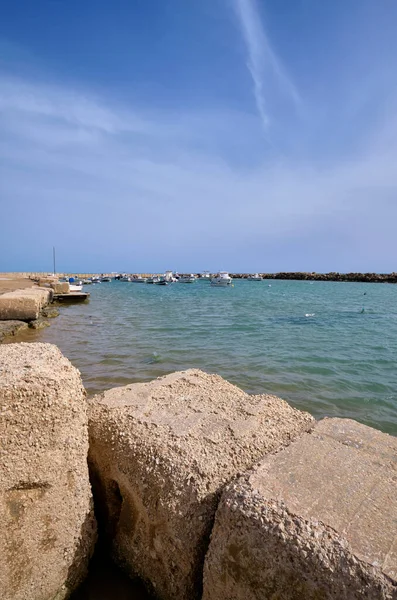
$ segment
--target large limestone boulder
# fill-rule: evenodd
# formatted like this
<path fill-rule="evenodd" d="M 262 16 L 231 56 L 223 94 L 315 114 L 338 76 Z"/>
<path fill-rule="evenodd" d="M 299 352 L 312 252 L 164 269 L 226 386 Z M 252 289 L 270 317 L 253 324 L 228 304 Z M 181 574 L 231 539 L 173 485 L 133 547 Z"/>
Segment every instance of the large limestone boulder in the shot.
<path fill-rule="evenodd" d="M 397 439 L 350 420 L 340 419 L 324 419 L 310 434 L 306 434 L 276 455 L 265 457 L 259 468 L 229 486 L 220 503 L 205 564 L 203 600 L 259 600 L 269 599 L 288 600 L 397 600 Z"/>
<path fill-rule="evenodd" d="M 248 468 L 264 454 L 273 452 L 289 444 L 298 435 L 312 427 L 314 418 L 290 407 L 286 402 L 271 396 L 250 396 L 216 375 L 208 375 L 196 369 L 172 374 L 149 383 L 135 384 L 105 392 L 91 400 L 89 411 L 90 450 L 89 457 L 97 509 L 102 509 L 102 517 L 115 559 L 132 574 L 137 574 L 151 584 L 160 599 L 191 600 L 200 596 L 203 562 L 220 494 L 226 483 Z"/>
<path fill-rule="evenodd" d="M 32 288 L 20 289 L 0 295 L 0 320 L 10 320 L 31 321 L 38 318 L 43 307 L 47 305 L 51 302 L 53 295 L 53 290 L 45 288 L 33 287 Z"/>
<path fill-rule="evenodd" d="M 63 600 L 83 577 L 95 542 L 96 530 L 87 464 L 88 438 L 85 394 L 79 373 L 54 345 L 40 343 L 34 344 L 20 344 L 0 345 L 0 599 L 5 600 Z"/>

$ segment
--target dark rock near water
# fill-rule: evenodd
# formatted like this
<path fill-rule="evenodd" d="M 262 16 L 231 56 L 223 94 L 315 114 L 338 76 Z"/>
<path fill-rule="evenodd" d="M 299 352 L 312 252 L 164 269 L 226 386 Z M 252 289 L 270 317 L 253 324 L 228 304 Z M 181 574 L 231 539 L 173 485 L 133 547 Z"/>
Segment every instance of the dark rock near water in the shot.
<path fill-rule="evenodd" d="M 29 327 L 33 329 L 42 329 L 48 326 L 49 326 L 49 322 L 44 319 L 40 317 L 39 318 L 30 322 L 29 323 Z"/>
<path fill-rule="evenodd" d="M 50 307 L 45 307 L 42 311 L 42 316 L 48 318 L 54 318 L 60 315 L 58 308 L 52 307 L 48 306 Z"/>
<path fill-rule="evenodd" d="M 10 336 L 14 336 L 20 331 L 27 328 L 28 324 L 22 321 L 14 320 L 7 321 L 0 321 L 0 344 L 4 338 Z"/>

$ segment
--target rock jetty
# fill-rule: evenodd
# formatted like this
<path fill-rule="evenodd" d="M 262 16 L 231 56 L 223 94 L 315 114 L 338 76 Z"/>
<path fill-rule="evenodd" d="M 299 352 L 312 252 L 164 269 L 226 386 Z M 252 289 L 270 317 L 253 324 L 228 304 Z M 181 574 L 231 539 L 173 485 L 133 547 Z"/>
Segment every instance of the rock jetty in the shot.
<path fill-rule="evenodd" d="M 294 409 L 285 402 L 272 396 L 250 396 L 216 375 L 210 375 L 198 370 L 188 370 L 161 378 L 150 383 L 132 385 L 111 390 L 94 398 L 90 403 L 89 414 L 90 447 L 89 458 L 97 507 L 100 511 L 114 558 L 132 574 L 141 576 L 162 600 L 192 600 L 200 597 L 203 563 L 221 491 L 229 481 L 250 467 L 264 455 L 278 451 L 313 426 L 315 420 L 308 414 Z"/>
<path fill-rule="evenodd" d="M 397 439 L 347 419 L 324 419 L 314 429 L 274 456 L 266 457 L 256 469 L 228 487 L 219 506 L 205 567 L 203 600 L 261 600 L 267 598 L 279 598 L 285 600 L 360 600 L 393 600 L 397 598 L 397 516 L 396 473 Z"/>
<path fill-rule="evenodd" d="M 332 272 L 326 273 L 304 272 L 279 272 L 277 273 L 260 273 L 260 276 L 264 279 L 287 280 L 321 281 L 346 282 L 386 283 L 397 283 L 397 273 L 395 272 L 387 274 L 369 273 L 346 273 Z M 249 278 L 249 275 L 245 273 L 235 273 L 230 275 L 234 278 Z"/>
<path fill-rule="evenodd" d="M 85 393 L 79 373 L 54 345 L 37 343 L 0 345 L 0 599 L 5 600 L 64 600 L 83 578 L 96 541 L 96 526 L 87 463 L 88 437 Z"/>
<path fill-rule="evenodd" d="M 397 439 L 348 419 L 325 419 L 317 423 L 308 413 L 299 412 L 277 397 L 265 395 L 251 396 L 217 376 L 193 370 L 170 374 L 149 383 L 134 384 L 108 391 L 87 401 L 78 370 L 51 344 L 12 344 L 0 346 L 0 599 L 5 600 L 65 600 L 83 578 L 96 540 L 96 524 L 88 475 L 87 454 L 102 548 L 106 548 L 128 576 L 139 576 L 158 600 L 360 600 L 397 600 L 396 483 Z M 103 599 L 113 599 L 117 588 L 111 581 L 101 587 L 112 590 Z"/>

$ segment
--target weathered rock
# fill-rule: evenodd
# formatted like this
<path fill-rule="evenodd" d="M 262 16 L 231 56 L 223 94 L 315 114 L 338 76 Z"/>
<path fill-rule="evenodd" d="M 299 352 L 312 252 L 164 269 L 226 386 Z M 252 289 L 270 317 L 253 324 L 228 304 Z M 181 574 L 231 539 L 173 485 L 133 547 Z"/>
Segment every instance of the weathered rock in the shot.
<path fill-rule="evenodd" d="M 0 599 L 5 600 L 63 600 L 83 577 L 95 542 L 96 530 L 87 464 L 88 438 L 85 394 L 79 373 L 54 345 L 46 344 L 22 344 L 0 345 Z"/>
<path fill-rule="evenodd" d="M 60 314 L 58 309 L 54 307 L 46 307 L 42 309 L 42 316 L 48 318 L 54 318 L 59 316 L 59 314 Z"/>
<path fill-rule="evenodd" d="M 311 434 L 306 434 L 276 455 L 265 458 L 259 467 L 228 487 L 220 502 L 205 564 L 203 600 L 258 600 L 274 598 L 281 600 L 389 600 L 397 598 L 397 474 L 396 469 L 397 439 L 350 420 L 340 419 L 325 419 L 318 424 Z"/>
<path fill-rule="evenodd" d="M 20 331 L 27 328 L 29 326 L 26 322 L 14 320 L 8 321 L 0 321 L 0 343 L 7 337 L 16 335 Z"/>
<path fill-rule="evenodd" d="M 48 326 L 49 326 L 49 322 L 45 319 L 41 317 L 38 318 L 38 319 L 29 322 L 28 326 L 33 329 L 42 329 Z"/>
<path fill-rule="evenodd" d="M 37 287 L 31 287 L 33 288 L 21 289 L 0 295 L 0 320 L 12 320 L 31 321 L 37 319 L 43 307 L 47 305 L 52 299 L 53 291 L 49 289 Z"/>
<path fill-rule="evenodd" d="M 298 435 L 312 427 L 314 418 L 290 407 L 286 402 L 271 396 L 250 396 L 216 375 L 208 375 L 196 369 L 172 374 L 149 383 L 132 385 L 111 390 L 94 398 L 89 408 L 90 453 L 89 457 L 97 508 L 102 510 L 102 517 L 112 546 L 114 558 L 132 574 L 137 574 L 151 584 L 161 599 L 192 600 L 200 595 L 203 562 L 220 493 L 227 482 L 249 467 L 263 455 L 286 446 Z"/>

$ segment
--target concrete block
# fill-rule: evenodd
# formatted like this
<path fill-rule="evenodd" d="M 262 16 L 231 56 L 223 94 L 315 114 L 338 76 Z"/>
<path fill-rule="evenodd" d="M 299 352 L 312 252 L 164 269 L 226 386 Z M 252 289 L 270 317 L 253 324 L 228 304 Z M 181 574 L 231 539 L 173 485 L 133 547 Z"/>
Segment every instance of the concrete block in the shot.
<path fill-rule="evenodd" d="M 55 294 L 60 294 L 69 293 L 70 291 L 70 286 L 69 282 L 56 282 L 51 284 L 51 288 L 52 288 Z"/>
<path fill-rule="evenodd" d="M 13 320 L 30 321 L 38 319 L 41 309 L 45 306 L 52 300 L 53 295 L 53 291 L 45 288 L 34 287 L 30 288 L 17 290 L 0 295 L 0 320 Z"/>
<path fill-rule="evenodd" d="M 105 529 L 114 558 L 131 574 L 143 577 L 163 600 L 193 600 L 201 595 L 203 562 L 220 494 L 225 485 L 266 453 L 276 451 L 313 426 L 313 417 L 290 407 L 286 402 L 271 396 L 250 396 L 216 375 L 209 375 L 197 369 L 172 374 L 149 383 L 135 384 L 111 390 L 94 398 L 89 404 L 90 464 L 97 510 Z"/>
<path fill-rule="evenodd" d="M 0 599 L 5 600 L 64 600 L 84 576 L 96 537 L 96 527 L 87 464 L 88 438 L 85 394 L 79 373 L 54 345 L 46 344 L 22 344 L 0 345 Z"/>
<path fill-rule="evenodd" d="M 397 439 L 351 420 L 341 419 L 325 419 L 318 424 L 310 434 L 305 434 L 275 456 L 266 456 L 258 467 L 228 487 L 218 508 L 209 551 L 205 560 L 203 600 L 261 600 L 268 599 L 289 600 L 395 600 L 397 596 Z"/>

